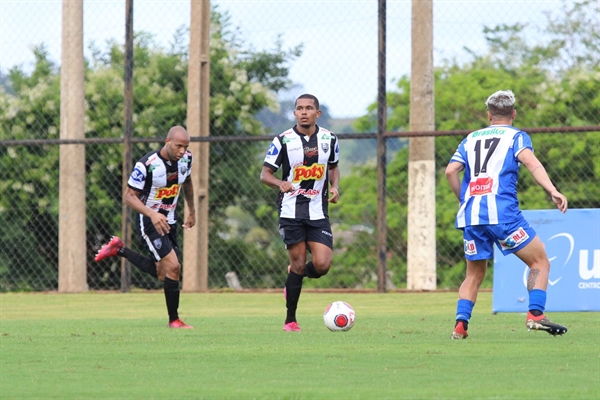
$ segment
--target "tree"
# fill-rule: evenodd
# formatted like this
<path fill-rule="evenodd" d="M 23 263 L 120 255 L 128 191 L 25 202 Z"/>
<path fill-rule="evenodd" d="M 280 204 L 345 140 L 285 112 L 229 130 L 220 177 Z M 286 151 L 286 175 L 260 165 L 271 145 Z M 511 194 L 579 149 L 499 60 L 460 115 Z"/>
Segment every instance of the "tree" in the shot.
<path fill-rule="evenodd" d="M 518 126 L 525 127 L 598 125 L 600 121 L 600 69 L 598 61 L 600 38 L 597 25 L 593 20 L 600 10 L 596 2 L 585 1 L 574 4 L 565 3 L 564 10 L 556 16 L 548 15 L 546 42 L 528 43 L 525 26 L 519 24 L 483 29 L 490 48 L 486 54 L 479 55 L 467 49 L 471 59 L 466 62 L 447 61 L 435 69 L 436 130 L 479 129 L 488 125 L 484 105 L 485 99 L 496 90 L 511 89 L 517 94 Z M 597 184 L 600 173 L 600 150 L 598 144 L 598 132 L 580 134 L 533 134 L 534 149 L 574 208 L 600 208 L 600 189 Z M 436 141 L 436 174 L 438 274 L 438 287 L 457 285 L 464 270 L 460 231 L 453 229 L 457 202 L 445 181 L 444 168 L 462 138 L 440 136 Z M 388 258 L 388 267 L 396 271 L 395 284 L 403 284 L 406 276 L 400 275 L 404 270 L 406 235 L 406 193 L 401 192 L 409 185 L 406 173 L 407 152 L 401 149 L 388 167 Z M 332 218 L 341 220 L 344 215 L 344 230 L 350 230 L 352 225 L 362 224 L 375 228 L 376 210 L 364 204 L 376 204 L 375 169 L 373 165 L 356 168 L 350 176 L 342 178 L 344 201 L 332 211 Z M 387 129 L 400 131 L 408 129 L 410 97 L 410 77 L 404 76 L 397 81 L 396 91 L 387 94 L 388 114 Z M 554 208 L 553 202 L 525 172 L 519 182 L 520 203 L 524 209 Z M 372 131 L 376 125 L 376 104 L 371 104 L 367 114 L 357 120 L 357 130 Z M 359 258 L 366 248 L 355 246 L 346 248 L 342 245 L 337 254 L 338 260 Z M 374 268 L 377 264 L 374 250 L 362 264 Z M 363 238 L 361 243 L 375 243 L 374 232 L 367 238 Z M 491 286 L 491 273 L 485 283 Z"/>
<path fill-rule="evenodd" d="M 0 148 L 0 161 L 3 171 L 15 171 L 14 163 L 19 159 L 19 173 L 9 174 L 0 181 L 0 213 L 11 227 L 0 234 L 3 246 L 0 264 L 0 290 L 35 290 L 57 288 L 57 259 L 58 177 L 50 172 L 58 170 L 58 146 L 4 147 Z M 277 108 L 276 93 L 291 84 L 288 76 L 290 63 L 301 54 L 301 46 L 284 50 L 280 41 L 276 42 L 273 49 L 259 52 L 247 47 L 230 29 L 228 16 L 213 8 L 211 12 L 211 136 L 261 135 L 267 132 L 254 115 L 265 107 Z M 151 150 L 161 146 L 167 131 L 173 125 L 185 125 L 187 90 L 187 49 L 182 45 L 185 28 L 180 28 L 174 38 L 169 50 L 155 46 L 153 36 L 138 31 L 134 38 L 134 137 L 157 138 L 157 142 L 135 144 L 133 154 L 134 160 Z M 0 140 L 59 138 L 60 78 L 58 67 L 50 62 L 45 48 L 42 44 L 35 49 L 36 67 L 30 75 L 15 66 L 8 74 L 9 90 L 0 89 Z M 273 193 L 257 183 L 261 164 L 255 161 L 266 150 L 252 142 L 211 145 L 210 197 L 211 211 L 211 255 L 222 253 L 237 256 L 238 252 L 227 251 L 233 245 L 219 234 L 228 230 L 224 210 L 230 205 L 239 205 L 253 216 Z M 93 262 L 94 253 L 111 235 L 119 233 L 121 224 L 121 145 L 86 145 L 88 257 L 88 281 L 91 288 L 118 288 L 120 276 L 117 259 L 110 270 Z M 91 43 L 91 59 L 87 61 L 85 70 L 86 138 L 115 138 L 123 135 L 124 51 L 114 39 L 103 49 Z M 258 245 L 246 242 L 241 238 L 239 258 L 231 258 L 234 265 Z M 146 279 L 134 269 L 134 285 L 153 288 L 154 281 Z M 210 276 L 221 280 L 228 269 L 213 261 Z M 250 202 L 237 193 L 258 193 Z M 26 255 L 21 249 L 31 249 Z"/>

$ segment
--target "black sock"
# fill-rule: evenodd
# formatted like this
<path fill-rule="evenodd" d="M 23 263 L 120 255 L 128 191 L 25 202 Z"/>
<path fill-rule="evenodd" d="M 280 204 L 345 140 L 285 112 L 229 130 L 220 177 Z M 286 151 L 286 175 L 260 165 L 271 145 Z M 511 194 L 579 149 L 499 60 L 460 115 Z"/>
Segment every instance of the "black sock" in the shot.
<path fill-rule="evenodd" d="M 529 311 L 533 316 L 537 317 L 543 314 L 543 312 L 539 310 L 529 310 Z"/>
<path fill-rule="evenodd" d="M 171 279 L 165 276 L 164 283 L 164 291 L 169 318 L 169 323 L 179 318 L 178 313 L 179 300 L 180 296 L 179 282 Z"/>
<path fill-rule="evenodd" d="M 292 271 L 287 275 L 286 285 L 285 283 L 287 300 L 286 301 L 287 314 L 285 324 L 296 321 L 296 311 L 302 287 L 303 276 L 299 275 Z"/>
<path fill-rule="evenodd" d="M 304 276 L 315 279 L 320 278 L 322 275 L 317 272 L 312 261 L 311 261 L 306 264 L 305 269 Z"/>
<path fill-rule="evenodd" d="M 150 258 L 142 255 L 128 248 L 124 247 L 118 250 L 117 255 L 124 257 L 140 270 L 149 274 L 155 278 L 157 278 L 157 270 L 155 262 Z"/>
<path fill-rule="evenodd" d="M 468 330 L 468 324 L 469 322 L 465 320 L 461 319 L 457 320 L 456 321 L 455 328 L 456 326 L 459 322 L 463 322 L 463 326 L 465 331 Z"/>

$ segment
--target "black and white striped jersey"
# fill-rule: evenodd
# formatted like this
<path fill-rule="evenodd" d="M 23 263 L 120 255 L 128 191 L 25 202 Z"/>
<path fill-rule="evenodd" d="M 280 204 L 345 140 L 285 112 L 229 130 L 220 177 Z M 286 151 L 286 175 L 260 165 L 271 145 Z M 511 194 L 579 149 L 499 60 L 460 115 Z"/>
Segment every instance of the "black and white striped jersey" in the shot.
<path fill-rule="evenodd" d="M 174 162 L 167 160 L 160 156 L 160 150 L 156 150 L 147 154 L 137 162 L 128 181 L 128 186 L 134 189 L 142 192 L 140 199 L 147 207 L 163 214 L 167 217 L 169 224 L 174 224 L 176 221 L 175 213 L 181 186 L 186 179 L 191 175 L 192 165 L 192 155 L 188 150 L 178 162 Z"/>
<path fill-rule="evenodd" d="M 328 187 L 329 181 L 328 174 L 329 166 L 336 165 L 339 160 L 339 145 L 337 137 L 331 132 L 316 125 L 316 132 L 309 137 L 296 131 L 295 127 L 290 129 L 275 137 L 272 142 L 264 160 L 264 166 L 276 171 L 280 168 L 282 169 L 282 179 L 291 182 L 294 188 L 293 192 L 279 193 L 278 202 L 281 218 L 305 219 L 314 220 L 328 218 Z"/>

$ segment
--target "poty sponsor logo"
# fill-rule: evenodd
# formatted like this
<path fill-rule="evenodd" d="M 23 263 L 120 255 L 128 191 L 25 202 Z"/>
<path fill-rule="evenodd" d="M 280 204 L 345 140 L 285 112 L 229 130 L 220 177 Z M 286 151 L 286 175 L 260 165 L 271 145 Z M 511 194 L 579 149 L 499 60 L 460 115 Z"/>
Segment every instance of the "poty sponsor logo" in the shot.
<path fill-rule="evenodd" d="M 155 199 L 159 199 L 172 198 L 177 196 L 179 192 L 180 185 L 176 184 L 175 184 L 170 187 L 166 188 L 159 188 L 156 193 L 155 198 Z"/>
<path fill-rule="evenodd" d="M 323 230 L 321 231 L 322 233 L 323 234 L 327 236 L 332 237 L 332 233 L 330 232 L 328 232 Z"/>
<path fill-rule="evenodd" d="M 473 182 L 470 182 L 469 186 L 471 195 L 482 195 L 487 194 L 492 192 L 493 179 L 490 176 L 485 178 L 479 178 Z"/>
<path fill-rule="evenodd" d="M 145 179 L 145 175 L 140 169 L 136 167 L 132 173 L 131 175 L 131 179 L 136 182 L 143 182 Z"/>
<path fill-rule="evenodd" d="M 322 164 L 315 163 L 310 166 L 297 166 L 294 170 L 293 182 L 297 183 L 302 181 L 309 180 L 320 180 L 324 177 L 325 171 L 325 166 Z"/>
<path fill-rule="evenodd" d="M 465 240 L 464 241 L 464 253 L 468 255 L 473 255 L 477 254 L 477 250 L 475 244 L 476 243 L 472 240 L 469 241 Z"/>
<path fill-rule="evenodd" d="M 525 241 L 530 237 L 525 230 L 520 226 L 519 229 L 511 234 L 504 240 L 500 240 L 500 244 L 503 250 L 507 250 L 516 247 Z"/>

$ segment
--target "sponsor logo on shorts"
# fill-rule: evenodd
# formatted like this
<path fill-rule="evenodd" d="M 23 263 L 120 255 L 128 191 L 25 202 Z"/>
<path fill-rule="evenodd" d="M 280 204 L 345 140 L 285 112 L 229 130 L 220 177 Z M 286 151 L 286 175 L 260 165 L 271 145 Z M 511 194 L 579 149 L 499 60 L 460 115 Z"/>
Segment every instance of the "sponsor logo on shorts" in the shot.
<path fill-rule="evenodd" d="M 325 173 L 325 166 L 322 164 L 315 163 L 310 166 L 298 166 L 294 169 L 293 182 L 296 183 L 307 180 L 320 180 L 324 177 Z"/>
<path fill-rule="evenodd" d="M 175 184 L 170 187 L 162 188 L 157 189 L 155 197 L 155 199 L 159 199 L 157 200 L 176 197 L 179 193 L 179 190 L 180 186 L 181 185 Z"/>
<path fill-rule="evenodd" d="M 493 179 L 489 177 L 484 178 L 479 178 L 473 182 L 470 182 L 469 186 L 471 195 L 482 195 L 487 194 L 492 192 Z"/>
<path fill-rule="evenodd" d="M 525 230 L 520 226 L 516 231 L 512 233 L 505 239 L 499 241 L 502 249 L 507 250 L 517 247 L 524 242 L 530 237 Z"/>
<path fill-rule="evenodd" d="M 332 237 L 333 237 L 331 232 L 326 231 L 322 230 L 321 233 L 327 236 Z"/>
<path fill-rule="evenodd" d="M 473 255 L 477 254 L 477 251 L 476 246 L 474 240 L 464 240 L 464 253 L 467 255 Z"/>

